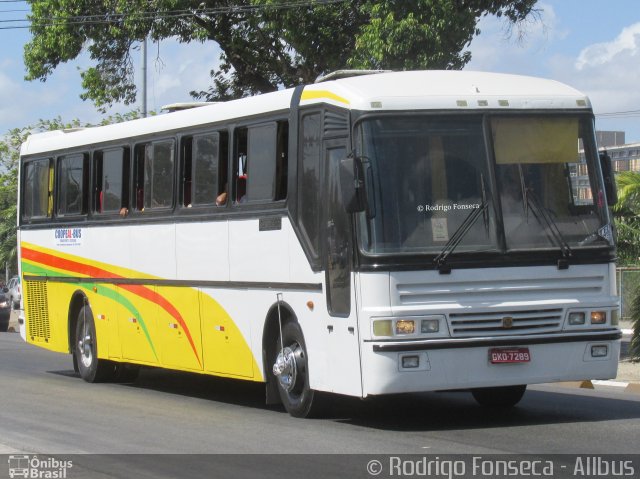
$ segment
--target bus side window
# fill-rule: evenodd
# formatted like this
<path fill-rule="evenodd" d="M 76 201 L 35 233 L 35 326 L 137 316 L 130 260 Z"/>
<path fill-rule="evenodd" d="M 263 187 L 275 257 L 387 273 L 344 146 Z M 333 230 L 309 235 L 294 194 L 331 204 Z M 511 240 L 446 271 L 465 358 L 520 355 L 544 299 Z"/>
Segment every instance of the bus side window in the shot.
<path fill-rule="evenodd" d="M 28 220 L 30 219 L 49 218 L 52 216 L 52 193 L 53 169 L 51 163 L 51 159 L 47 158 L 27 162 L 24 167 L 23 200 L 23 217 Z"/>
<path fill-rule="evenodd" d="M 193 137 L 189 136 L 181 139 L 181 188 L 182 206 L 187 207 L 192 207 L 192 168 L 193 160 L 192 155 Z"/>
<path fill-rule="evenodd" d="M 69 215 L 81 215 L 87 213 L 88 195 L 88 188 L 87 190 L 89 167 L 89 154 L 75 154 L 59 157 L 57 161 L 58 167 L 57 202 L 57 212 L 60 216 Z"/>
<path fill-rule="evenodd" d="M 320 199 L 322 171 L 321 150 L 322 117 L 320 112 L 313 112 L 302 117 L 299 135 L 299 163 L 297 184 L 298 192 L 298 222 L 310 248 L 313 257 L 318 259 L 320 251 Z"/>
<path fill-rule="evenodd" d="M 288 165 L 288 152 L 289 126 L 287 121 L 280 121 L 277 125 L 276 163 L 276 176 L 275 195 L 274 200 L 282 200 L 286 199 L 287 195 Z"/>
<path fill-rule="evenodd" d="M 288 125 L 285 121 L 262 124 L 236 130 L 236 136 L 234 169 L 235 199 L 236 203 L 280 200 L 286 198 L 288 154 Z"/>
<path fill-rule="evenodd" d="M 219 206 L 226 204 L 226 186 L 227 180 L 226 176 L 227 168 L 228 136 L 226 132 L 212 132 L 201 135 L 197 135 L 183 139 L 182 154 L 182 206 L 187 207 L 217 204 Z"/>
<path fill-rule="evenodd" d="M 174 165 L 174 140 L 163 140 L 156 142 L 136 145 L 134 157 L 134 172 L 135 206 L 138 211 L 149 209 L 169 208 L 173 205 Z"/>
<path fill-rule="evenodd" d="M 247 145 L 248 139 L 248 128 L 241 128 L 236 130 L 235 135 L 236 140 L 235 145 L 234 170 L 234 202 L 239 203 L 246 201 L 248 170 Z"/>
<path fill-rule="evenodd" d="M 93 182 L 94 210 L 97 213 L 122 213 L 122 210 L 128 210 L 129 204 L 128 198 L 129 170 L 129 148 L 116 148 L 102 151 L 96 151 L 94 154 L 94 178 Z"/>

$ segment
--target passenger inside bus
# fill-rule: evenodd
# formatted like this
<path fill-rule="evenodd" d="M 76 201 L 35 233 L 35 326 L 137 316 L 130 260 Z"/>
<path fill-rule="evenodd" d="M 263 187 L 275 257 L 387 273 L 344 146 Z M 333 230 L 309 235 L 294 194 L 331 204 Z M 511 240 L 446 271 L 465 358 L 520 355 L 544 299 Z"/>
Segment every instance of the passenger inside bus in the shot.
<path fill-rule="evenodd" d="M 236 179 L 236 203 L 242 203 L 246 202 L 246 201 L 248 170 L 247 157 L 246 153 L 240 152 L 238 159 L 238 173 Z"/>

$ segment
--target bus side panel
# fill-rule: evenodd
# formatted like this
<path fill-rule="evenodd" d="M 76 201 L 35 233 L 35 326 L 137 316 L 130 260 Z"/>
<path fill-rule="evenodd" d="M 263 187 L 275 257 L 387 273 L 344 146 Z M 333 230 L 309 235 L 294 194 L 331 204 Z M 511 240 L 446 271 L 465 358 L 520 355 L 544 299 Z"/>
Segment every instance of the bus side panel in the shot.
<path fill-rule="evenodd" d="M 206 289 L 200 294 L 199 301 L 202 329 L 202 343 L 205 371 L 220 375 L 249 378 L 263 381 L 261 369 L 258 361 L 261 356 L 261 348 L 257 350 L 251 348 L 251 321 L 257 319 L 257 315 L 251 308 L 256 306 L 260 302 L 254 299 L 247 301 L 246 291 L 216 290 Z M 244 304 L 243 311 L 232 307 L 226 308 L 221 305 L 228 302 L 229 306 L 237 303 Z"/>
<path fill-rule="evenodd" d="M 209 281 L 229 281 L 229 232 L 227 219 L 220 221 L 180 223 L 176 224 L 176 245 L 175 250 L 177 275 L 177 279 L 183 279 Z"/>
<path fill-rule="evenodd" d="M 156 314 L 156 322 L 161 354 L 161 361 L 164 366 L 181 369 L 198 370 L 203 370 L 200 318 L 199 297 L 199 292 L 196 288 L 182 287 L 156 287 L 153 292 L 157 295 Z"/>

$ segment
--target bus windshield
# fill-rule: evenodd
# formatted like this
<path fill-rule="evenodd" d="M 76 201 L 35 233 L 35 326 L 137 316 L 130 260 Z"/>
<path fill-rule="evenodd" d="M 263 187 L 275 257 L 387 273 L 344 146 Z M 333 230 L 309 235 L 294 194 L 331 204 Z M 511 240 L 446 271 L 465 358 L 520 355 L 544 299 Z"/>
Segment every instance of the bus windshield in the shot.
<path fill-rule="evenodd" d="M 564 256 L 582 248 L 610 247 L 613 241 L 599 168 L 591 118 L 586 117 L 550 115 L 488 116 L 480 115 L 435 117 L 427 115 L 388 116 L 363 120 L 356 128 L 356 153 L 363 158 L 367 181 L 368 209 L 359 219 L 360 245 L 365 254 L 440 254 L 454 242 L 455 253 L 520 251 L 559 249 Z M 585 151 L 580 157 L 579 144 Z"/>

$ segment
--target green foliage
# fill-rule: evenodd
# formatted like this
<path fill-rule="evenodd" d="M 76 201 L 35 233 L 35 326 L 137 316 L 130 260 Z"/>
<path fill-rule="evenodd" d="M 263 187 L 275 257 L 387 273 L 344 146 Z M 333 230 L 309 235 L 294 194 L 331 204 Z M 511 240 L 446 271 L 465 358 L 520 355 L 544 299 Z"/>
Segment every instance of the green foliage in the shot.
<path fill-rule="evenodd" d="M 630 314 L 633 325 L 633 333 L 629 348 L 629 355 L 632 361 L 640 361 L 640 288 L 636 288 L 631 306 Z"/>
<path fill-rule="evenodd" d="M 17 237 L 16 233 L 17 217 L 17 187 L 20 147 L 30 134 L 40 132 L 76 128 L 98 126 L 90 124 L 84 124 L 77 120 L 66 122 L 59 117 L 51 120 L 39 120 L 36 124 L 20 128 L 15 128 L 6 133 L 4 137 L 0 137 L 0 267 L 3 268 L 6 263 L 12 273 L 17 272 Z M 98 125 L 104 125 L 136 119 L 140 117 L 139 110 L 123 114 L 118 114 L 103 119 Z"/>
<path fill-rule="evenodd" d="M 618 203 L 613 207 L 618 235 L 618 266 L 630 266 L 640 264 L 640 173 L 629 171 L 616 174 L 616 180 L 618 191 Z M 631 318 L 634 325 L 629 354 L 633 360 L 640 361 L 640 287 L 635 290 L 631 308 Z"/>
<path fill-rule="evenodd" d="M 16 233 L 17 215 L 17 177 L 20 145 L 26 139 L 27 133 L 26 129 L 11 129 L 0 143 L 0 187 L 0 268 L 4 269 L 6 264 L 12 274 L 17 272 L 17 237 Z"/>
<path fill-rule="evenodd" d="M 618 261 L 618 266 L 631 266 L 640 264 L 640 173 L 629 171 L 621 172 L 616 175 L 616 180 L 618 191 L 618 202 L 613 208 L 617 233 Z"/>
<path fill-rule="evenodd" d="M 322 0 L 113 0 L 97 2 L 93 0 L 28 0 L 33 11 L 30 16 L 32 39 L 25 47 L 24 56 L 28 79 L 44 81 L 60 63 L 75 59 L 85 49 L 96 65 L 81 73 L 84 88 L 83 99 L 90 99 L 101 109 L 118 102 L 133 103 L 136 96 L 130 52 L 145 38 L 156 40 L 176 38 L 181 42 L 214 42 L 221 48 L 220 65 L 212 70 L 212 86 L 205 90 L 190 92 L 194 97 L 210 100 L 225 100 L 312 82 L 321 74 L 344 68 L 383 69 L 443 69 L 462 68 L 470 59 L 470 53 L 463 50 L 479 32 L 477 22 L 483 15 L 494 14 L 507 19 L 509 25 L 519 25 L 537 14 L 534 6 L 537 0 Z"/>

